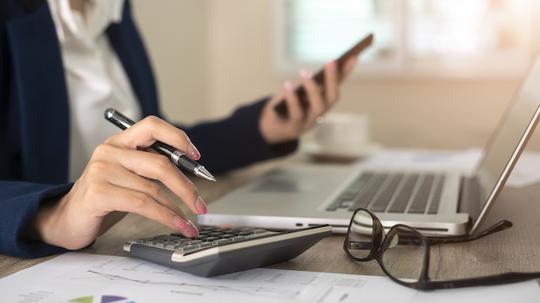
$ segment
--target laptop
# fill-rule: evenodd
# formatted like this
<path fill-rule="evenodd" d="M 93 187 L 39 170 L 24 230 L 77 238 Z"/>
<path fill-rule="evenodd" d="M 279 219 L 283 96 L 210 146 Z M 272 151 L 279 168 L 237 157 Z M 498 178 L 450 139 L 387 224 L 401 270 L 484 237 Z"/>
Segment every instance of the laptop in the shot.
<path fill-rule="evenodd" d="M 279 168 L 224 196 L 210 205 L 208 214 L 199 216 L 198 223 L 208 225 L 250 226 L 279 229 L 293 229 L 325 224 L 331 225 L 334 233 L 345 233 L 353 211 L 360 207 L 371 209 L 379 218 L 386 229 L 396 224 L 405 224 L 416 228 L 425 234 L 437 236 L 458 235 L 474 233 L 496 199 L 538 122 L 540 99 L 540 55 L 531 66 L 528 74 L 483 151 L 483 157 L 473 173 L 466 176 L 452 171 L 396 170 L 390 167 L 383 169 L 369 169 L 358 166 L 293 165 Z"/>

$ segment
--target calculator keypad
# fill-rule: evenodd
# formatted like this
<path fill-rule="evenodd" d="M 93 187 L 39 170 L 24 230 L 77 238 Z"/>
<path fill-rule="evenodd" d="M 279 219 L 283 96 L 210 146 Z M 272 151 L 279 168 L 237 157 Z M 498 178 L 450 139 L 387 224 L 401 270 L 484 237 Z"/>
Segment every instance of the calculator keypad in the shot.
<path fill-rule="evenodd" d="M 259 228 L 242 227 L 230 228 L 223 228 L 212 226 L 199 226 L 199 237 L 190 239 L 185 237 L 181 234 L 175 233 L 168 235 L 164 235 L 132 241 L 130 243 L 158 248 L 173 251 L 176 253 L 185 254 L 222 245 L 250 240 L 277 234 L 279 233 Z"/>

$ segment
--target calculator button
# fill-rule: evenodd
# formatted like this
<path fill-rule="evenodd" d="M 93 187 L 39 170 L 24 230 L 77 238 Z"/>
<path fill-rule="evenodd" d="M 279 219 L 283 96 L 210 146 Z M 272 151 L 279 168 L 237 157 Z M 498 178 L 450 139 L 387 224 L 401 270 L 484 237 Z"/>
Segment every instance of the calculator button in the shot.
<path fill-rule="evenodd" d="M 188 241 L 187 244 L 190 245 L 198 244 L 204 242 L 200 240 L 190 240 L 192 241 Z"/>
<path fill-rule="evenodd" d="M 209 241 L 214 241 L 220 239 L 217 237 L 210 237 L 206 238 L 206 241 L 211 242 Z"/>
<path fill-rule="evenodd" d="M 232 240 L 230 239 L 220 239 L 213 242 L 217 245 L 219 245 L 224 244 L 232 242 Z"/>
<path fill-rule="evenodd" d="M 221 229 L 218 227 L 206 226 L 208 227 L 203 228 L 203 230 L 212 231 L 216 231 Z"/>
<path fill-rule="evenodd" d="M 161 235 L 163 236 L 158 236 L 154 237 L 154 240 L 167 240 L 175 238 L 169 235 Z"/>
<path fill-rule="evenodd" d="M 245 230 L 247 228 L 243 227 L 237 227 L 230 230 L 232 232 L 240 232 Z"/>
<path fill-rule="evenodd" d="M 200 246 L 198 245 L 193 245 L 191 246 L 187 246 L 183 248 L 184 255 L 186 253 L 189 253 L 200 249 Z"/>

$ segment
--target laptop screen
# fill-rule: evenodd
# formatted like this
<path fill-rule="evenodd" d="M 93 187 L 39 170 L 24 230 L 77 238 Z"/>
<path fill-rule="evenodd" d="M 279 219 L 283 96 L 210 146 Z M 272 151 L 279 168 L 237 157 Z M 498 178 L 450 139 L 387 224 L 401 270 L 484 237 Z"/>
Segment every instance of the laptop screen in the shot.
<path fill-rule="evenodd" d="M 528 139 L 535 127 L 538 117 L 538 111 L 540 103 L 540 56 L 538 56 L 533 64 L 529 69 L 529 73 L 523 82 L 521 87 L 514 98 L 512 103 L 500 121 L 496 131 L 492 135 L 486 147 L 484 156 L 476 172 L 476 176 L 479 187 L 481 206 L 477 209 L 482 210 L 478 217 L 472 214 L 474 219 L 482 218 L 485 214 L 491 203 L 500 191 L 525 145 Z"/>

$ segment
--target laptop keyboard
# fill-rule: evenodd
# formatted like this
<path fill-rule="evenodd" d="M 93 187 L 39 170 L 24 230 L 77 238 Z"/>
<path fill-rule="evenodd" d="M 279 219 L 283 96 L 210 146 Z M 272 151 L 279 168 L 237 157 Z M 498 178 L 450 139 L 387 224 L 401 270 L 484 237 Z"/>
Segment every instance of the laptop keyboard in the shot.
<path fill-rule="evenodd" d="M 367 172 L 360 175 L 327 207 L 327 211 L 335 211 L 342 210 L 353 211 L 359 208 L 366 208 L 375 212 L 423 214 L 437 214 L 439 208 L 443 186 L 445 179 L 444 175 L 440 174 L 426 173 L 413 173 L 409 174 L 401 173 L 394 174 L 388 173 L 381 173 Z"/>

